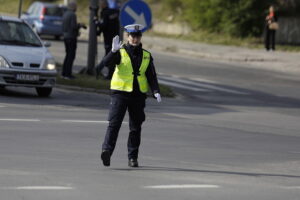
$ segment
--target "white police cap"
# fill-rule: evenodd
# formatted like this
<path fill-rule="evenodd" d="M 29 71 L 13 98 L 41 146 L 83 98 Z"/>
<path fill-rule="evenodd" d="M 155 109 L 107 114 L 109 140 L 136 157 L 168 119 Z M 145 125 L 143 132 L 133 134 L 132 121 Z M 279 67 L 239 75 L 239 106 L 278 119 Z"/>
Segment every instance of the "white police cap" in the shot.
<path fill-rule="evenodd" d="M 140 24 L 130 24 L 132 25 L 128 25 L 124 27 L 126 32 L 131 33 L 137 33 L 142 32 L 142 31 L 144 28 L 144 26 Z"/>

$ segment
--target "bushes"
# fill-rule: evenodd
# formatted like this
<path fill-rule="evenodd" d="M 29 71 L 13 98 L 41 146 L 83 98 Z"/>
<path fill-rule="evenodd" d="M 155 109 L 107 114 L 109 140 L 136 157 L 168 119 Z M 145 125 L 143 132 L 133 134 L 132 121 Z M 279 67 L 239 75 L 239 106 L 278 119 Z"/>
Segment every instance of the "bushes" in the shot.
<path fill-rule="evenodd" d="M 182 20 L 187 21 L 194 30 L 204 29 L 213 32 L 223 33 L 238 37 L 257 36 L 261 34 L 263 30 L 264 20 L 268 10 L 268 8 L 271 3 L 275 3 L 276 0 L 163 0 L 164 5 L 168 7 L 175 13 L 179 6 L 182 8 Z"/>

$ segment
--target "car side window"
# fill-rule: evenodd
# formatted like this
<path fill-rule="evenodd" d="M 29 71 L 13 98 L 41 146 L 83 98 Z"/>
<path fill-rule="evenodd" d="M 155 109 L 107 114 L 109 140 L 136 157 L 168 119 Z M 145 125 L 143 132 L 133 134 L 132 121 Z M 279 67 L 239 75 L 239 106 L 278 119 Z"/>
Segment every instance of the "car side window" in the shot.
<path fill-rule="evenodd" d="M 39 7 L 40 9 L 40 5 L 36 4 L 36 5 L 33 10 L 33 13 L 32 14 L 36 16 L 39 15 L 39 9 L 40 11 Z"/>
<path fill-rule="evenodd" d="M 9 27 L 11 38 L 13 38 L 13 40 L 21 40 L 25 37 L 22 35 L 20 35 L 20 31 L 19 33 L 18 28 L 16 25 L 16 23 L 9 23 Z"/>

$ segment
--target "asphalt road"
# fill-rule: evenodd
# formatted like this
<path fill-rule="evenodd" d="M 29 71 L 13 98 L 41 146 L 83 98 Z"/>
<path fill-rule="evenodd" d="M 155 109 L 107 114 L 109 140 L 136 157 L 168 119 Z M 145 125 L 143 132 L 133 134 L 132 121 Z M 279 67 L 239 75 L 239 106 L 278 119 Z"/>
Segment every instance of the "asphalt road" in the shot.
<path fill-rule="evenodd" d="M 15 88 L 0 89 L 0 193 L 1 199 L 41 199 L 45 200 L 62 199 L 148 199 L 167 199 L 254 200 L 298 200 L 300 195 L 300 105 L 299 82 L 296 76 L 281 74 L 264 70 L 253 70 L 250 66 L 239 63 L 221 63 L 193 58 L 188 58 L 163 52 L 153 52 L 160 82 L 171 86 L 179 95 L 174 99 L 164 98 L 161 104 L 156 103 L 154 99 L 147 99 L 147 120 L 143 127 L 141 151 L 139 160 L 141 167 L 137 169 L 127 168 L 126 142 L 128 133 L 128 118 L 126 118 L 120 132 L 117 148 L 112 158 L 111 167 L 106 168 L 101 165 L 100 158 L 101 145 L 107 124 L 106 120 L 109 96 L 56 88 L 51 98 L 38 98 L 33 89 Z M 86 42 L 80 42 L 76 64 L 78 69 L 86 64 Z M 60 63 L 63 58 L 63 47 L 61 43 L 52 41 L 51 51 Z M 99 54 L 103 53 L 100 43 Z"/>

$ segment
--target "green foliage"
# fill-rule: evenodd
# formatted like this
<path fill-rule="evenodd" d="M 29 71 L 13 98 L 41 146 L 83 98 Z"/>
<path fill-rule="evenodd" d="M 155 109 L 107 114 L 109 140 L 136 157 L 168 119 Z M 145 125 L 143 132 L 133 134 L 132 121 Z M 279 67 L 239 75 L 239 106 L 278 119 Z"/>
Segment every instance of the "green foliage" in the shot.
<path fill-rule="evenodd" d="M 182 19 L 190 24 L 193 29 L 196 30 L 202 29 L 207 30 L 211 32 L 223 33 L 238 37 L 257 36 L 261 34 L 263 29 L 265 15 L 266 15 L 268 8 L 272 3 L 276 3 L 276 0 L 207 0 L 165 0 L 163 2 L 165 6 L 170 8 L 173 13 L 180 14 L 177 9 L 182 8 Z"/>

